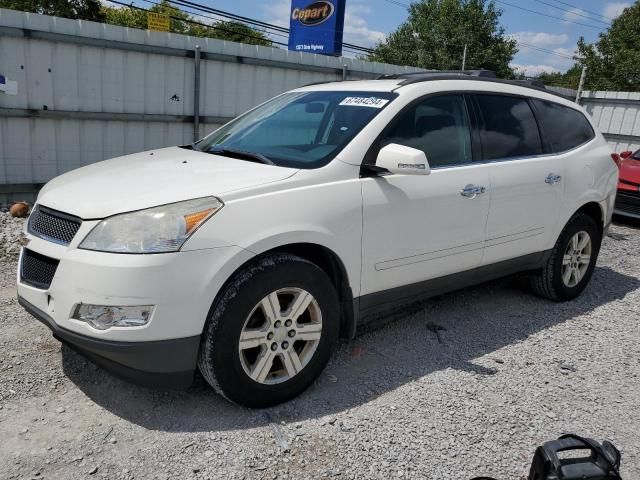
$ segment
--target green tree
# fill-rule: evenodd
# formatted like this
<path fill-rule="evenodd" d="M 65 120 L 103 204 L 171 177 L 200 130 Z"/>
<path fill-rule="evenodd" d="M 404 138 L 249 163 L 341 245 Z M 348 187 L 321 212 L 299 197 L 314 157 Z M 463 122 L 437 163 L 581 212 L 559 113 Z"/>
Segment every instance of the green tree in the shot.
<path fill-rule="evenodd" d="M 636 1 L 633 5 L 627 8 L 616 18 L 605 32 L 600 33 L 598 41 L 589 45 L 582 36 L 578 41 L 578 50 L 579 64 L 587 66 L 587 72 L 585 88 L 592 90 L 605 90 L 636 91 L 640 90 L 640 1 Z"/>
<path fill-rule="evenodd" d="M 451 70 L 460 69 L 465 43 L 467 48 L 466 68 L 482 68 L 495 71 L 498 76 L 510 78 L 515 74 L 508 65 L 517 51 L 517 41 L 505 36 L 504 28 L 498 23 L 502 11 L 496 7 L 493 0 L 420 0 L 410 4 L 408 19 L 375 48 L 370 60 L 403 65 L 409 65 L 428 69 Z"/>
<path fill-rule="evenodd" d="M 0 0 L 0 8 L 4 8 L 23 11 L 74 19 L 80 19 L 104 22 L 104 15 L 101 8 L 101 4 L 99 0 Z"/>
<path fill-rule="evenodd" d="M 149 11 L 163 14 L 170 17 L 170 31 L 174 33 L 186 34 L 192 36 L 213 38 L 257 45 L 272 46 L 271 41 L 262 33 L 240 22 L 231 21 L 227 22 L 218 21 L 209 25 L 198 19 L 193 18 L 187 13 L 174 7 L 166 0 L 162 0 L 158 5 L 154 5 Z M 104 6 L 103 10 L 106 23 L 129 27 L 147 29 L 147 11 L 133 8 L 116 8 Z"/>
<path fill-rule="evenodd" d="M 556 72 L 543 72 L 536 78 L 546 85 L 576 89 L 578 88 L 582 67 L 575 63 L 566 73 Z"/>

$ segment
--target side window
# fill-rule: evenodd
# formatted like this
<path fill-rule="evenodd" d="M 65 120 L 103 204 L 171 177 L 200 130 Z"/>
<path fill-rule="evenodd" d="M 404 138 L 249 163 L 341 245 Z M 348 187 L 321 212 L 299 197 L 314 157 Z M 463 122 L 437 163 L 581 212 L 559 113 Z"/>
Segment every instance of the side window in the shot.
<path fill-rule="evenodd" d="M 493 160 L 514 157 L 537 155 L 543 152 L 539 130 L 533 113 L 526 99 L 517 97 L 496 95 L 489 95 L 479 94 L 477 98 L 485 126 L 481 129 L 481 137 L 485 160 Z"/>
<path fill-rule="evenodd" d="M 395 143 L 414 148 L 424 151 L 431 167 L 470 163 L 472 159 L 471 139 L 467 113 L 464 98 L 460 95 L 444 95 L 429 98 L 411 107 L 397 118 L 392 127 L 384 136 L 382 140 L 383 144 Z"/>
<path fill-rule="evenodd" d="M 589 122 L 582 113 L 574 109 L 552 102 L 535 99 L 533 99 L 534 106 L 539 117 L 546 137 L 550 142 L 554 152 L 563 152 L 574 148 L 587 142 L 592 139 L 595 135 Z"/>

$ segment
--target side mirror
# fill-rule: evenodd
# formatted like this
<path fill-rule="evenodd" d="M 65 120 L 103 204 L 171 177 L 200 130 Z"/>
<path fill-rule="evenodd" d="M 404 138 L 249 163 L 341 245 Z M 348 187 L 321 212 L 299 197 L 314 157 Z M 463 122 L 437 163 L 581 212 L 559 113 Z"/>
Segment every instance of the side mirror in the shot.
<path fill-rule="evenodd" d="M 625 159 L 631 156 L 634 153 L 631 151 L 625 151 L 621 153 L 620 152 L 619 156 L 624 159 Z"/>
<path fill-rule="evenodd" d="M 430 174 L 430 168 L 425 153 L 421 150 L 397 144 L 388 144 L 379 151 L 376 161 L 376 166 L 384 169 L 393 174 L 416 175 L 426 175 Z"/>

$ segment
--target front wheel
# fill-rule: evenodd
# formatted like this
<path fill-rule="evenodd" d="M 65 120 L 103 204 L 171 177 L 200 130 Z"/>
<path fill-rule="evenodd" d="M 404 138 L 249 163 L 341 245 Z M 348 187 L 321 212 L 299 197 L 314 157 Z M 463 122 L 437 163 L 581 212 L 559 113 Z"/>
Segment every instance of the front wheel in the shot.
<path fill-rule="evenodd" d="M 569 300 L 578 296 L 586 287 L 589 282 L 594 270 L 602 239 L 602 231 L 592 217 L 582 213 L 578 213 L 571 218 L 560 235 L 544 267 L 531 277 L 532 288 L 539 296 L 558 301 Z"/>
<path fill-rule="evenodd" d="M 218 392 L 233 402 L 251 407 L 267 407 L 293 398 L 305 389 L 318 377 L 331 355 L 339 333 L 339 303 L 335 289 L 326 274 L 314 264 L 296 256 L 285 254 L 274 254 L 255 261 L 232 278 L 217 298 L 206 325 L 201 344 L 198 364 L 202 375 Z"/>

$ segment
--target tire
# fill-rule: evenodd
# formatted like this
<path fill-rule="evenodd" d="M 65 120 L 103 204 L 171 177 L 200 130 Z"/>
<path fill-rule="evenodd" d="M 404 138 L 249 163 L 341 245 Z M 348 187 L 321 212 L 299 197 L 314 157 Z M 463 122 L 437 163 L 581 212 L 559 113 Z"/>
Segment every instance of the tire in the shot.
<path fill-rule="evenodd" d="M 602 230 L 593 218 L 583 213 L 577 213 L 570 220 L 561 233 L 552 251 L 543 268 L 531 277 L 531 285 L 534 292 L 541 297 L 556 301 L 565 301 L 573 299 L 580 295 L 589 283 L 594 270 L 602 239 Z M 587 235 L 590 242 L 589 260 L 587 264 L 585 254 L 573 255 L 575 244 L 569 244 L 576 240 L 579 246 Z M 567 268 L 571 269 L 572 265 L 576 265 L 574 273 L 569 273 L 569 280 L 567 281 Z M 578 271 L 582 272 L 579 276 Z"/>
<path fill-rule="evenodd" d="M 273 254 L 255 260 L 232 277 L 218 295 L 212 306 L 202 337 L 198 361 L 199 370 L 208 383 L 220 394 L 232 402 L 248 407 L 263 408 L 289 400 L 308 388 L 321 373 L 329 359 L 337 342 L 339 331 L 339 301 L 335 288 L 323 270 L 305 259 L 290 254 Z M 277 300 L 280 308 L 271 308 Z M 240 346 L 241 334 L 244 344 Z"/>

